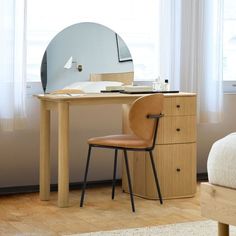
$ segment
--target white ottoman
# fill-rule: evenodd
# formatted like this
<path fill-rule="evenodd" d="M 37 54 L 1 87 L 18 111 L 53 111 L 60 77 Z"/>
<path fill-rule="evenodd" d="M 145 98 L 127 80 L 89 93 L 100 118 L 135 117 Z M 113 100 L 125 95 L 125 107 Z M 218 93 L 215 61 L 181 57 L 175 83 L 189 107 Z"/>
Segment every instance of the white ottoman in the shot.
<path fill-rule="evenodd" d="M 212 147 L 209 154 L 208 159 L 207 165 L 208 173 L 209 183 L 236 189 L 236 133 L 231 133 L 225 137 L 215 142 Z"/>

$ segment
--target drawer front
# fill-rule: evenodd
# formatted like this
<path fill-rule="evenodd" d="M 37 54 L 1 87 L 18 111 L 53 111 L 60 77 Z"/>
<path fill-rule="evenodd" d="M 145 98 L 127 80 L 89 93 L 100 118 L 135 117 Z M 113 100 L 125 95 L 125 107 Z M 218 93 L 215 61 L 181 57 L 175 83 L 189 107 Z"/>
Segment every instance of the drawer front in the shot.
<path fill-rule="evenodd" d="M 154 152 L 156 167 L 160 184 L 161 191 L 164 198 L 171 198 L 189 196 L 194 195 L 196 191 L 196 143 L 190 144 L 166 145 L 157 145 Z M 154 198 L 157 194 L 157 192 L 153 176 L 151 169 L 151 164 L 148 157 L 147 159 L 146 168 L 146 190 L 149 197 Z"/>
<path fill-rule="evenodd" d="M 164 100 L 164 109 L 163 114 L 166 116 L 173 116 L 192 115 L 196 115 L 196 96 L 191 96 L 193 97 L 166 97 Z"/>
<path fill-rule="evenodd" d="M 157 144 L 162 144 L 181 143 L 187 143 L 196 142 L 196 116 L 177 116 L 173 117 L 169 116 L 170 117 L 165 117 L 161 118 L 158 129 L 157 142 Z"/>

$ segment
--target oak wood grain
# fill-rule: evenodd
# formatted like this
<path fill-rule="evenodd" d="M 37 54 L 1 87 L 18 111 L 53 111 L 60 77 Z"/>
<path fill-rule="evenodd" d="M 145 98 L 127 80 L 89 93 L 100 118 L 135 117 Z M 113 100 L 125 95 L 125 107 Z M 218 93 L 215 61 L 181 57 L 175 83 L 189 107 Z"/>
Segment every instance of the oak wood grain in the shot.
<path fill-rule="evenodd" d="M 236 225 L 236 190 L 207 183 L 203 183 L 202 185 L 201 183 L 201 211 L 203 216 L 220 222 L 224 224 Z"/>
<path fill-rule="evenodd" d="M 192 96 L 179 95 L 165 96 L 164 99 L 164 110 L 163 108 L 164 117 L 161 118 L 159 126 L 156 147 L 154 151 L 155 162 L 162 194 L 164 199 L 191 197 L 196 193 L 196 96 L 192 94 Z M 143 152 L 135 152 L 131 158 L 130 165 L 133 171 L 131 171 L 133 188 L 135 195 L 150 199 L 157 199 L 157 192 L 150 161 L 148 154 Z M 129 106 L 125 106 L 123 113 L 123 133 L 130 133 L 129 122 L 127 119 L 129 110 Z M 128 192 L 127 180 L 126 179 L 125 169 L 123 167 L 123 176 L 122 181 L 124 191 Z"/>
<path fill-rule="evenodd" d="M 40 201 L 37 193 L 6 196 L 0 196 L 0 235 L 8 236 L 25 235 L 34 235 L 57 236 L 98 231 L 112 230 L 139 227 L 153 226 L 178 223 L 192 221 L 196 221 L 205 219 L 200 215 L 199 191 L 194 198 L 167 200 L 165 201 L 164 205 L 160 205 L 158 201 L 147 200 L 135 197 L 135 202 L 137 209 L 134 215 L 130 210 L 130 199 L 128 194 L 123 193 L 120 186 L 117 186 L 115 200 L 111 201 L 111 187 L 93 188 L 87 190 L 86 201 L 84 209 L 79 207 L 80 197 L 81 191 L 78 190 L 70 192 L 70 208 L 57 208 L 57 192 L 51 192 L 51 201 Z"/>
<path fill-rule="evenodd" d="M 43 99 L 40 103 L 40 199 L 43 200 L 49 200 L 50 196 L 50 110 L 47 110 L 47 104 Z"/>

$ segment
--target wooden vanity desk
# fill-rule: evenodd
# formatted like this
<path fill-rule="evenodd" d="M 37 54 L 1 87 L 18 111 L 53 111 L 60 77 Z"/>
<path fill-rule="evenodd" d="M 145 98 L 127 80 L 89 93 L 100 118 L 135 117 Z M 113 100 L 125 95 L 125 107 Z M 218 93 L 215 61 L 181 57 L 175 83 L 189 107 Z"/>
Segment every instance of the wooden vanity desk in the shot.
<path fill-rule="evenodd" d="M 192 196 L 196 191 L 196 95 L 192 93 L 172 93 L 165 94 L 164 105 L 164 116 L 161 120 L 158 133 L 158 137 L 155 152 L 155 157 L 162 193 L 164 198 L 170 198 Z M 123 130 L 125 133 L 130 132 L 127 116 L 130 105 L 135 99 L 146 95 L 138 94 L 132 95 L 128 94 L 111 93 L 99 94 L 83 94 L 75 96 L 70 96 L 65 94 L 53 95 L 39 95 L 35 96 L 40 100 L 40 200 L 49 200 L 50 194 L 50 112 L 55 109 L 58 113 L 58 207 L 68 207 L 69 203 L 69 107 L 73 105 L 119 104 L 123 104 Z M 130 152 L 131 177 L 133 181 L 134 194 L 148 198 L 156 199 L 156 192 L 150 167 L 149 159 L 144 157 L 140 152 L 134 156 Z M 126 176 L 123 177 L 123 189 L 127 191 L 126 180 Z"/>

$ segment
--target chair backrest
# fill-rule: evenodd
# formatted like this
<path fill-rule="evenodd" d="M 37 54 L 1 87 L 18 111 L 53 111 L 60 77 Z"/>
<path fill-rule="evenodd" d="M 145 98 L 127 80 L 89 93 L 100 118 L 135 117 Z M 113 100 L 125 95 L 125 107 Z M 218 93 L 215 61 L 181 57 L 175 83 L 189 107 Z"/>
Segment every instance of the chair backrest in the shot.
<path fill-rule="evenodd" d="M 108 73 L 94 74 L 90 74 L 90 81 L 115 81 L 124 83 L 124 85 L 131 85 L 133 83 L 134 73 L 132 72 L 124 72 L 120 73 Z"/>
<path fill-rule="evenodd" d="M 154 94 L 152 95 L 148 95 L 135 100 L 130 109 L 129 116 L 130 127 L 135 135 L 145 140 L 151 140 L 154 138 L 154 134 L 155 124 L 156 120 L 154 119 L 149 119 L 148 120 L 147 115 L 157 115 L 161 114 L 163 110 L 163 106 L 164 98 L 163 94 Z"/>

